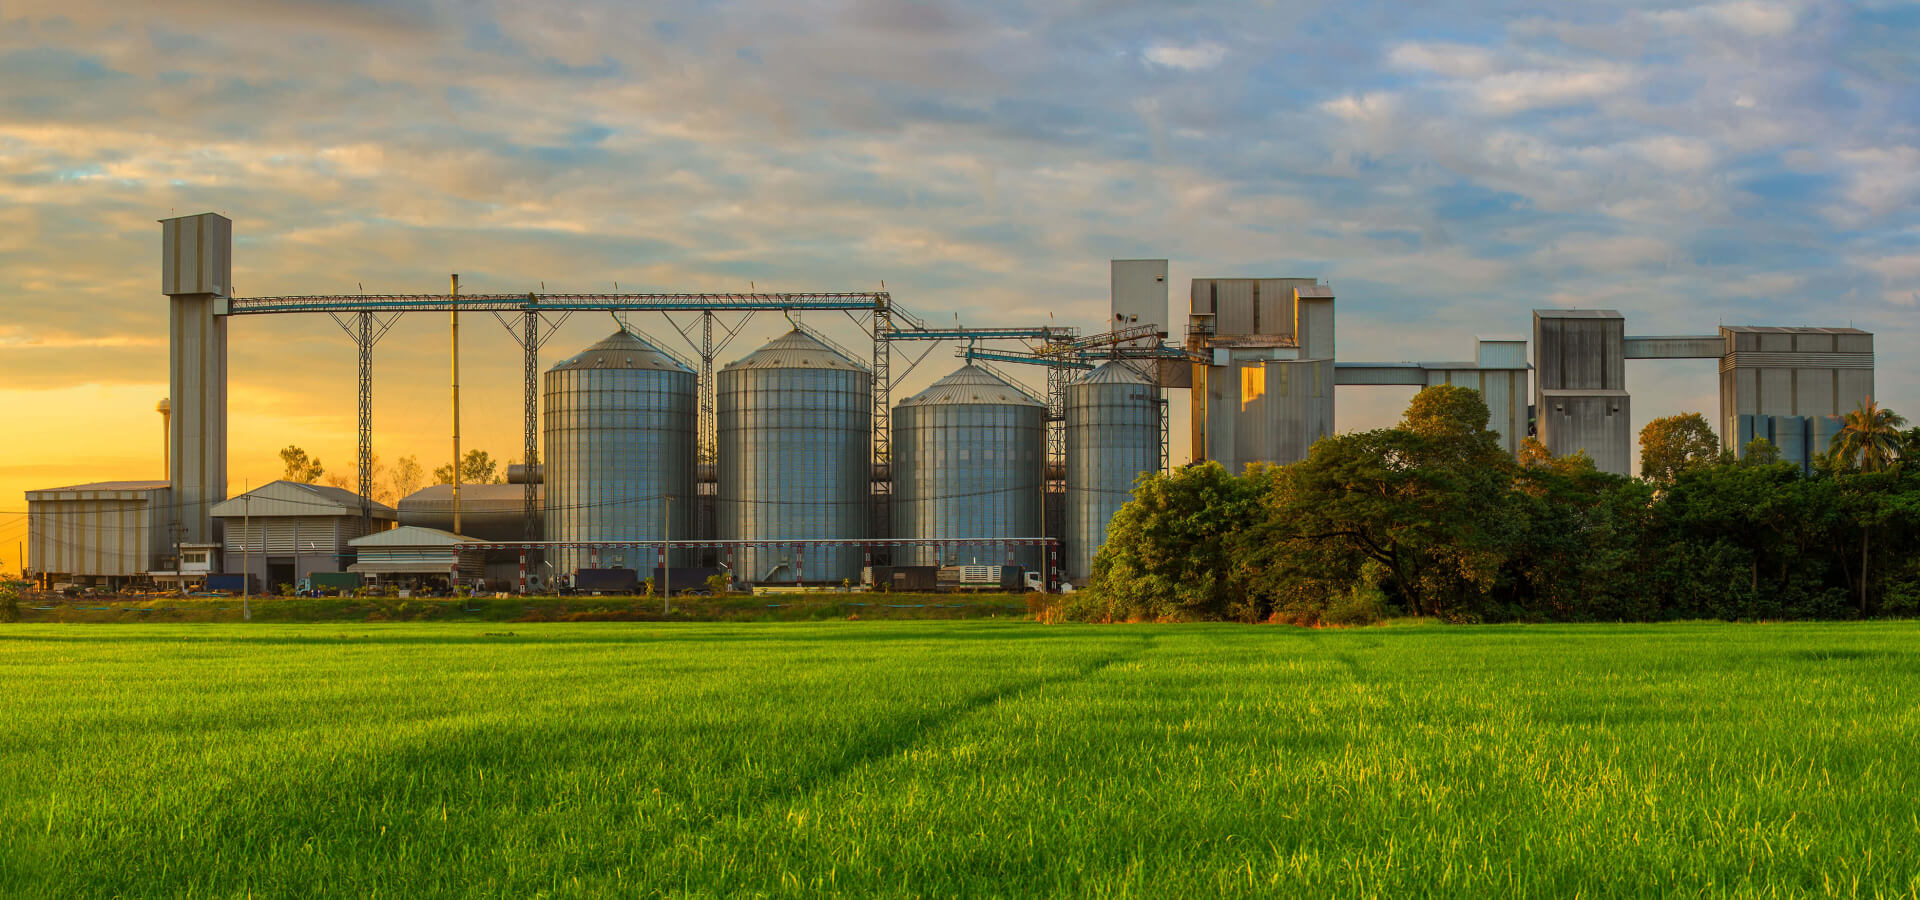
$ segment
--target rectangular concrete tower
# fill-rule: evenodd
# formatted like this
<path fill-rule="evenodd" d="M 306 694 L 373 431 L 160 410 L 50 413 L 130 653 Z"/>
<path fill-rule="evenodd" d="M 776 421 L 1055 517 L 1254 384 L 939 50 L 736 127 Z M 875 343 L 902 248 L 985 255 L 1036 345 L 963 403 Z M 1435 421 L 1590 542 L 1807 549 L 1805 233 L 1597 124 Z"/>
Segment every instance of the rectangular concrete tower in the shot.
<path fill-rule="evenodd" d="M 1623 316 L 1615 310 L 1536 309 L 1533 314 L 1535 420 L 1540 441 L 1557 457 L 1585 451 L 1600 470 L 1621 475 L 1631 475 L 1634 463 L 1629 399 L 1624 382 L 1626 347 Z"/>
<path fill-rule="evenodd" d="M 1170 330 L 1169 319 L 1168 261 L 1164 259 L 1148 259 L 1126 260 L 1110 260 L 1110 320 L 1104 330 L 1118 330 L 1139 326 L 1151 325 L 1164 334 Z M 1129 342 L 1131 346 L 1145 347 L 1155 346 L 1157 341 L 1150 339 Z"/>
<path fill-rule="evenodd" d="M 231 221 L 217 214 L 206 213 L 162 220 L 162 292 L 170 297 L 170 334 L 169 375 L 172 418 L 170 445 L 173 510 L 168 518 L 178 526 L 177 543 L 217 543 L 210 509 L 226 497 L 226 303 L 230 295 L 231 257 Z"/>
<path fill-rule="evenodd" d="M 1833 418 L 1853 410 L 1875 394 L 1873 334 L 1852 328 L 1723 326 L 1724 355 L 1720 362 L 1720 418 L 1716 424 L 1724 449 L 1743 453 L 1746 442 L 1755 437 L 1768 437 L 1781 452 L 1781 458 L 1809 468 L 1814 457 L 1824 452 L 1839 423 Z"/>
<path fill-rule="evenodd" d="M 1235 473 L 1256 462 L 1286 464 L 1304 460 L 1312 443 L 1334 431 L 1335 296 L 1331 288 L 1310 278 L 1206 278 L 1192 281 L 1187 351 L 1203 356 L 1209 363 L 1193 365 L 1194 459 L 1212 459 Z"/>

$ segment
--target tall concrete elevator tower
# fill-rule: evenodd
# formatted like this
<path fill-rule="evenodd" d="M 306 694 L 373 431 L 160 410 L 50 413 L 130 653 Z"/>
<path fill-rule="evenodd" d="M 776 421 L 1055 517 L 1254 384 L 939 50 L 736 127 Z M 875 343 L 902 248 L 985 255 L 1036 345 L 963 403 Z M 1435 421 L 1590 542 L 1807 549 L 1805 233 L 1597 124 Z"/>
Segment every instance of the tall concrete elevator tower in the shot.
<path fill-rule="evenodd" d="M 178 526 L 177 543 L 212 543 L 218 541 L 210 513 L 214 504 L 226 498 L 226 413 L 227 321 L 225 313 L 231 287 L 231 220 L 217 214 L 207 213 L 162 220 L 162 292 L 170 297 L 170 397 L 172 421 L 170 440 L 172 510 L 167 518 Z"/>

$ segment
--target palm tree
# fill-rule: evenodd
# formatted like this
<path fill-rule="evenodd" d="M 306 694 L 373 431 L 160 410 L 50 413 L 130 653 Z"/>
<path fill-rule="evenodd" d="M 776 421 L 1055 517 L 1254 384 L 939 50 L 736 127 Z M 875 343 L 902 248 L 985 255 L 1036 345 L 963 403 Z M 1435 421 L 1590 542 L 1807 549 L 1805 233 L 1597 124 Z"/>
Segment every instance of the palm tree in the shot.
<path fill-rule="evenodd" d="M 1857 463 L 1863 472 L 1880 472 L 1890 467 L 1902 456 L 1904 436 L 1899 430 L 1907 420 L 1890 410 L 1882 409 L 1868 396 L 1855 411 L 1836 417 L 1843 425 L 1830 442 L 1829 452 L 1836 465 Z M 1863 618 L 1868 614 L 1869 546 L 1872 524 L 1870 518 L 1862 522 L 1861 576 L 1859 586 L 1861 613 Z"/>
<path fill-rule="evenodd" d="M 1863 472 L 1881 472 L 1899 458 L 1902 447 L 1900 428 L 1907 420 L 1890 410 L 1881 408 L 1869 396 L 1856 410 L 1833 417 L 1841 422 L 1841 428 L 1832 438 L 1828 451 L 1839 460 L 1858 464 Z"/>

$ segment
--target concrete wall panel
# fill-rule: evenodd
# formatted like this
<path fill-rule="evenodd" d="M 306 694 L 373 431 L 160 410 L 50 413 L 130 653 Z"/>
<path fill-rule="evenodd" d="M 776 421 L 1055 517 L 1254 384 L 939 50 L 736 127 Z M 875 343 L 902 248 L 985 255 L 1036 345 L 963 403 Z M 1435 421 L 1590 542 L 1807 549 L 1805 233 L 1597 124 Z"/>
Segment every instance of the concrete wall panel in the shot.
<path fill-rule="evenodd" d="M 1759 370 L 1759 397 L 1756 411 L 1762 414 L 1780 416 L 1797 414 L 1794 403 L 1795 370 L 1782 368 L 1764 368 Z"/>
<path fill-rule="evenodd" d="M 1297 301 L 1295 333 L 1300 345 L 1301 357 L 1307 359 L 1334 359 L 1336 355 L 1334 299 L 1330 297 L 1320 298 L 1307 298 Z"/>
<path fill-rule="evenodd" d="M 1631 452 L 1629 396 L 1623 391 L 1587 393 L 1566 391 L 1546 394 L 1539 416 L 1543 442 L 1554 455 L 1561 456 L 1585 451 L 1600 470 L 1622 475 L 1632 474 L 1635 462 Z"/>

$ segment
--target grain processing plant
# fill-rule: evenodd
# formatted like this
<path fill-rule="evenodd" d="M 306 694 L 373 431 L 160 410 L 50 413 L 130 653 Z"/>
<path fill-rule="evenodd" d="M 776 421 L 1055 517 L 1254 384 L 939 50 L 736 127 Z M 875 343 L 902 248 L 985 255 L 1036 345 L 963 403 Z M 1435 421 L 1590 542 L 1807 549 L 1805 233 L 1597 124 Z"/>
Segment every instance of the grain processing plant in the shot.
<path fill-rule="evenodd" d="M 1192 278 L 1184 333 L 1171 342 L 1167 260 L 1112 260 L 1108 320 L 1088 329 L 1046 324 L 929 326 L 884 291 L 796 293 L 461 294 L 456 275 L 447 293 L 231 297 L 232 223 L 210 212 L 162 221 L 160 277 L 170 314 L 169 395 L 162 402 L 166 471 L 28 492 L 28 572 L 45 586 L 227 585 L 238 592 L 353 575 L 383 584 L 545 591 L 586 573 L 665 577 L 679 590 L 683 573 L 760 586 L 853 586 L 881 567 L 991 566 L 1032 577 L 1008 584 L 1050 590 L 1086 581 L 1113 521 L 1141 476 L 1170 466 L 1169 393 L 1191 400 L 1191 456 L 1239 471 L 1252 463 L 1294 463 L 1337 427 L 1336 387 L 1463 385 L 1481 392 L 1508 452 L 1533 435 L 1556 455 L 1585 451 L 1603 471 L 1631 472 L 1629 359 L 1717 360 L 1721 398 L 1715 425 L 1729 451 L 1766 436 L 1787 460 L 1808 466 L 1832 432 L 1832 418 L 1874 392 L 1873 334 L 1850 328 L 1722 326 L 1710 334 L 1636 336 L 1612 309 L 1535 309 L 1525 334 L 1486 333 L 1460 359 L 1363 363 L 1339 358 L 1333 287 L 1305 276 Z M 504 485 L 434 485 L 385 507 L 371 497 L 376 345 L 401 315 L 446 317 L 452 331 L 454 454 L 459 451 L 459 316 L 501 323 L 523 351 L 523 456 Z M 333 319 L 359 351 L 357 491 L 280 481 L 228 495 L 226 343 L 230 327 L 265 315 Z M 543 369 L 540 352 L 570 314 L 604 312 L 621 321 L 616 332 Z M 893 392 L 935 344 L 956 345 L 963 364 L 896 404 Z M 747 318 L 783 314 L 792 330 L 733 360 L 720 357 Z M 845 313 L 864 333 L 858 349 L 842 347 L 797 318 L 808 312 Z M 684 356 L 621 316 L 658 315 L 686 342 Z M 1014 369 L 1046 385 L 1029 392 Z"/>

